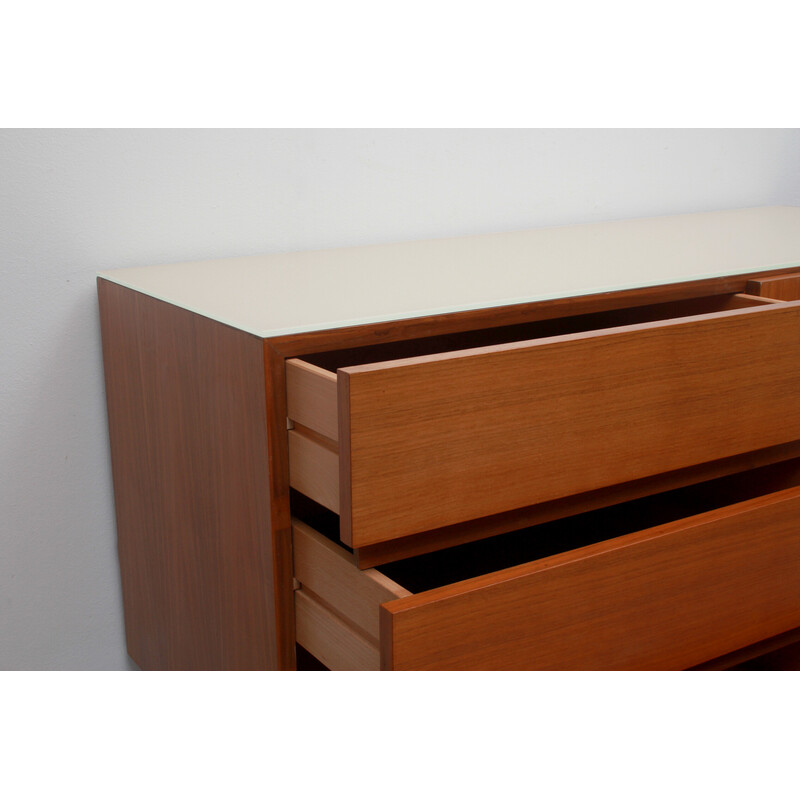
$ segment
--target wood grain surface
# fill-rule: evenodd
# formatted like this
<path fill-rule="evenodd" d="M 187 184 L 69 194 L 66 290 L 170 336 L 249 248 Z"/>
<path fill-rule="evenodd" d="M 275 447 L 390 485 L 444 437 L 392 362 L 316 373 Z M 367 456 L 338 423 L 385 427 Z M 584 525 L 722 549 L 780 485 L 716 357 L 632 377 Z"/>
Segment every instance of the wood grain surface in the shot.
<path fill-rule="evenodd" d="M 768 298 L 785 301 L 792 301 L 800 299 L 800 273 L 754 279 L 748 282 L 746 287 L 748 292 Z"/>
<path fill-rule="evenodd" d="M 360 547 L 770 446 L 800 439 L 800 303 L 776 304 L 505 345 L 339 369 L 341 537 L 348 546 Z"/>
<path fill-rule="evenodd" d="M 540 504 L 413 535 L 354 549 L 353 555 L 358 568 L 365 569 L 536 525 L 647 496 L 784 461 L 800 457 L 800 443 L 798 441 L 709 462 Z"/>
<path fill-rule="evenodd" d="M 323 436 L 334 441 L 338 440 L 337 390 L 335 374 L 316 366 L 297 359 L 288 359 L 286 363 L 287 414 L 289 419 L 317 432 Z"/>
<path fill-rule="evenodd" d="M 309 590 L 353 626 L 377 645 L 379 637 L 379 623 L 378 608 L 381 603 L 410 595 L 408 591 L 375 570 L 359 570 L 344 549 L 327 539 L 309 526 L 299 520 L 293 520 L 294 573 L 302 588 Z"/>
<path fill-rule="evenodd" d="M 277 665 L 279 669 L 296 669 L 296 646 L 294 626 L 293 570 L 288 445 L 286 422 L 286 386 L 285 360 L 268 342 L 263 341 L 263 358 L 266 387 L 266 414 L 269 466 L 268 477 L 269 481 L 270 521 L 269 529 L 262 534 L 265 552 L 271 551 L 271 564 L 273 580 L 274 615 L 277 645 Z M 270 565 L 265 560 L 265 571 Z"/>
<path fill-rule="evenodd" d="M 358 631 L 324 605 L 319 599 L 301 588 L 295 592 L 297 642 L 316 658 L 331 670 L 378 670 L 380 665 L 380 658 L 378 646 L 366 638 Z"/>
<path fill-rule="evenodd" d="M 289 448 L 289 470 L 291 487 L 301 492 L 320 504 L 336 513 L 340 512 L 339 483 L 339 455 L 318 438 L 311 435 L 305 435 L 297 430 L 290 430 L 288 434 Z"/>
<path fill-rule="evenodd" d="M 292 423 L 314 431 L 332 442 L 338 441 L 336 370 L 342 366 L 352 366 L 385 361 L 544 338 L 559 335 L 703 314 L 781 302 L 772 299 L 739 293 L 687 298 L 674 302 L 644 305 L 550 319 L 534 319 L 521 324 L 427 337 L 399 342 L 390 342 L 359 348 L 347 348 L 331 353 L 317 353 L 305 360 L 294 358 L 286 360 L 287 414 Z"/>
<path fill-rule="evenodd" d="M 279 667 L 277 619 L 272 545 L 263 340 L 100 279 L 98 283 L 119 550 L 128 649 L 132 659 L 144 669 L 263 669 Z"/>
<path fill-rule="evenodd" d="M 797 522 L 800 511 L 800 489 L 795 487 L 686 519 L 391 602 L 381 606 L 381 656 L 383 668 L 424 670 L 429 669 L 684 669 L 800 626 L 800 533 Z"/>

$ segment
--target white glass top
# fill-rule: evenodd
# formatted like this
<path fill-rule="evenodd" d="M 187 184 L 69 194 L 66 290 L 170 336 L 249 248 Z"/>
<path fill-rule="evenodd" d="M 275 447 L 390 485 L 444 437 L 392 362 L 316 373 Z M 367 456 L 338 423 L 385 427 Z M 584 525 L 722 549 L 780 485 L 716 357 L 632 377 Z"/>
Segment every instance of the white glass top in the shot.
<path fill-rule="evenodd" d="M 800 265 L 800 207 L 768 207 L 589 224 L 395 244 L 201 261 L 104 271 L 101 277 L 262 337 L 267 337 L 557 298 L 628 289 Z"/>

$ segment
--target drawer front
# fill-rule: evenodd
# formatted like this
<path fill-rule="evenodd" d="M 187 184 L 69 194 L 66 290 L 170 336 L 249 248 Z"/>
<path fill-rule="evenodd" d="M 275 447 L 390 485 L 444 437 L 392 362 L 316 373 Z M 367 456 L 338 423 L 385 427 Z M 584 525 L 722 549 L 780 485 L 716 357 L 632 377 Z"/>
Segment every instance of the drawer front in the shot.
<path fill-rule="evenodd" d="M 800 303 L 786 303 L 444 354 L 339 369 L 338 374 L 338 504 L 343 542 L 359 547 L 800 439 Z M 327 418 L 331 418 L 333 386 L 326 382 Z"/>
<path fill-rule="evenodd" d="M 669 524 L 383 604 L 381 608 L 381 655 L 383 669 L 682 669 L 704 662 L 800 625 L 800 489 L 792 488 Z"/>

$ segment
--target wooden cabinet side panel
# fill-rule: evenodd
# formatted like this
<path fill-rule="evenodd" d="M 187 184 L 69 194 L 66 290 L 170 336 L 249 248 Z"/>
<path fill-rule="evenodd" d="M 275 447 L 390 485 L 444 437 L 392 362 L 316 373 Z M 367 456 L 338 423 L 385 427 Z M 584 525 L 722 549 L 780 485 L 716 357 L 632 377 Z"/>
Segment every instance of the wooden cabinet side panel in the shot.
<path fill-rule="evenodd" d="M 261 339 L 101 279 L 98 283 L 108 413 L 127 642 L 130 655 L 141 667 L 151 669 L 265 669 L 280 666 L 277 645 L 279 618 L 274 592 L 264 353 Z"/>

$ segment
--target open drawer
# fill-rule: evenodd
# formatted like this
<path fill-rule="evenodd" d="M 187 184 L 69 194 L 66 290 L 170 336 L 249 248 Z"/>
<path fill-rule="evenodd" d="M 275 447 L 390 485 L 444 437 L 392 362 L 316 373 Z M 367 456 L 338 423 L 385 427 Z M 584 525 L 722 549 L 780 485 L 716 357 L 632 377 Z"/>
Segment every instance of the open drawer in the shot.
<path fill-rule="evenodd" d="M 554 320 L 444 337 L 287 360 L 290 479 L 292 486 L 341 515 L 341 540 L 353 548 L 365 546 L 800 439 L 800 302 L 784 303 L 733 294 Z"/>
<path fill-rule="evenodd" d="M 332 669 L 444 669 L 679 669 L 691 667 L 800 626 L 800 461 L 796 459 L 442 551 L 363 571 L 354 566 L 347 551 L 299 520 L 294 524 L 297 642 Z"/>

